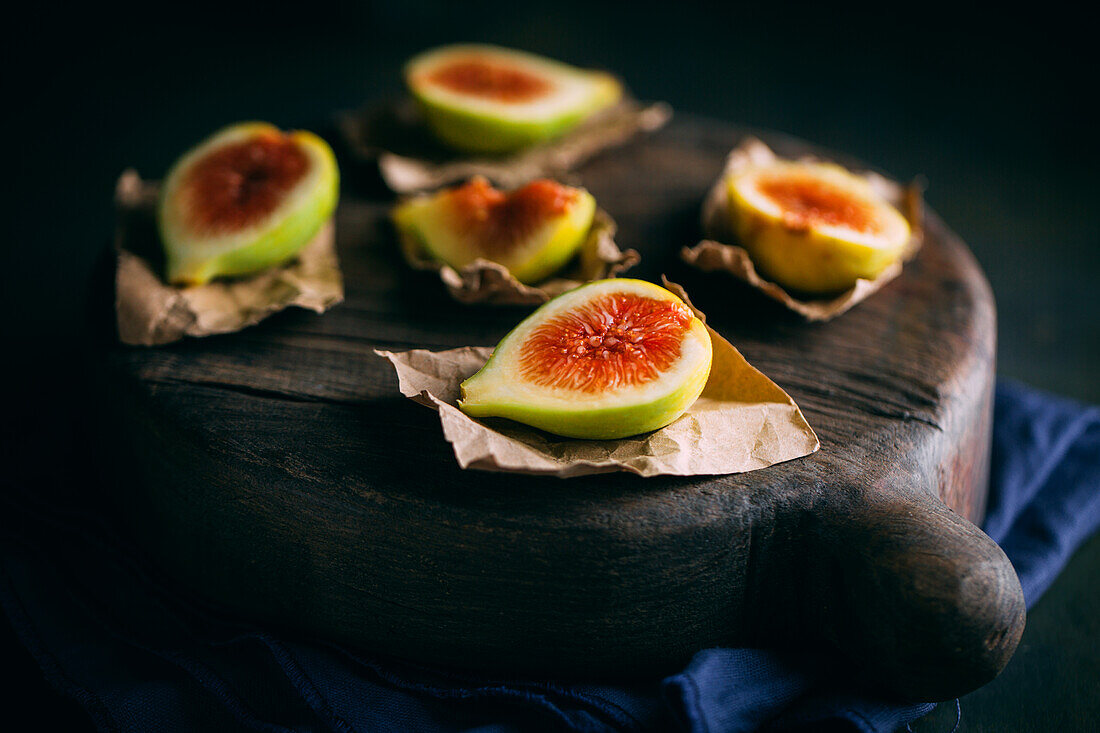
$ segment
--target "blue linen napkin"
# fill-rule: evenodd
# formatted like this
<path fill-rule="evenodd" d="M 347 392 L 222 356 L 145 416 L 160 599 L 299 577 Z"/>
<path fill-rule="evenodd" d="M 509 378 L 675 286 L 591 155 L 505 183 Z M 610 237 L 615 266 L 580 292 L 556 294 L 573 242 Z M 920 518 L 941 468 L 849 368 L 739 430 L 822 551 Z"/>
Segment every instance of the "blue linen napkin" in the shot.
<path fill-rule="evenodd" d="M 861 693 L 837 675 L 835 661 L 763 650 L 717 648 L 700 651 L 682 672 L 663 680 L 618 686 L 496 678 L 382 658 L 322 641 L 292 637 L 222 618 L 216 610 L 180 594 L 104 522 L 83 510 L 13 486 L 0 494 L 0 606 L 52 685 L 81 704 L 99 729 L 123 731 L 493 731 L 643 731 L 677 729 L 700 732 L 838 730 L 893 731 L 932 710 L 933 704 L 897 705 Z M 1100 525 L 1100 410 L 1002 381 L 996 392 L 991 490 L 985 531 L 1001 544 L 1017 569 L 1029 607 L 1045 591 L 1077 546 Z"/>

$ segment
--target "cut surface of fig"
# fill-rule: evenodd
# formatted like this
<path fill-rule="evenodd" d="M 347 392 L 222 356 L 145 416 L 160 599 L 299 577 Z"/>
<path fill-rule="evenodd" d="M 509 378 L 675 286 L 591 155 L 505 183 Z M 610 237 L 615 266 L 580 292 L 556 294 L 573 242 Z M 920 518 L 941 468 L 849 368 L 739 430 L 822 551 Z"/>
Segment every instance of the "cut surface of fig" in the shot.
<path fill-rule="evenodd" d="M 185 229 L 198 235 L 237 231 L 264 219 L 277 209 L 280 203 L 307 173 L 310 164 L 307 156 L 293 140 L 281 134 L 252 136 L 216 149 L 194 163 L 181 180 L 181 195 L 187 198 L 181 205 L 192 213 L 190 219 L 182 222 Z"/>
<path fill-rule="evenodd" d="M 488 45 L 457 45 L 439 48 L 420 54 L 408 63 L 405 70 L 406 84 L 420 104 L 430 128 L 442 142 L 461 151 L 492 153 L 508 152 L 560 135 L 593 113 L 617 103 L 622 97 L 621 84 L 608 74 L 580 69 L 532 54 Z"/>
<path fill-rule="evenodd" d="M 166 177 L 158 207 L 158 224 L 166 256 L 167 279 L 173 284 L 196 285 L 221 277 L 247 275 L 282 263 L 293 257 L 312 239 L 333 213 L 338 195 L 338 173 L 333 153 L 325 142 L 308 131 L 284 132 L 267 123 L 243 123 L 222 129 L 180 158 Z"/>
<path fill-rule="evenodd" d="M 459 407 L 470 417 L 506 417 L 561 436 L 594 439 L 616 439 L 659 429 L 679 418 L 700 395 L 709 375 L 713 350 L 706 326 L 680 298 L 661 287 L 631 278 L 595 281 L 553 299 L 522 322 L 498 344 L 491 358 L 479 372 L 462 383 Z"/>
<path fill-rule="evenodd" d="M 534 328 L 523 347 L 520 365 L 521 376 L 533 384 L 599 395 L 616 388 L 642 386 L 659 378 L 681 355 L 682 340 L 693 319 L 692 311 L 682 303 L 621 293 L 613 293 L 593 298 L 569 311 L 551 317 Z"/>
<path fill-rule="evenodd" d="M 793 230 L 812 230 L 815 226 L 842 228 L 854 233 L 872 235 L 882 230 L 883 222 L 876 219 L 874 205 L 821 177 L 795 172 L 788 174 L 761 175 L 756 181 L 756 190 L 777 207 L 783 220 L 784 225 Z"/>
<path fill-rule="evenodd" d="M 486 56 L 471 55 L 442 65 L 417 80 L 460 95 L 508 104 L 519 104 L 552 94 L 555 86 L 546 76 L 531 72 Z"/>
<path fill-rule="evenodd" d="M 866 181 L 833 164 L 781 161 L 739 172 L 727 180 L 729 211 L 734 231 L 762 275 L 792 290 L 814 294 L 827 294 L 851 288 L 859 278 L 872 279 L 902 256 L 911 234 L 908 222 L 895 208 L 877 194 Z"/>
<path fill-rule="evenodd" d="M 537 180 L 511 192 L 496 190 L 484 178 L 475 178 L 462 186 L 430 195 L 416 197 L 397 206 L 393 213 L 394 222 L 407 247 L 424 250 L 434 258 L 455 268 L 460 268 L 480 258 L 503 264 L 520 282 L 534 283 L 547 277 L 568 262 L 587 239 L 596 210 L 595 199 L 584 189 L 568 187 L 546 179 Z"/>

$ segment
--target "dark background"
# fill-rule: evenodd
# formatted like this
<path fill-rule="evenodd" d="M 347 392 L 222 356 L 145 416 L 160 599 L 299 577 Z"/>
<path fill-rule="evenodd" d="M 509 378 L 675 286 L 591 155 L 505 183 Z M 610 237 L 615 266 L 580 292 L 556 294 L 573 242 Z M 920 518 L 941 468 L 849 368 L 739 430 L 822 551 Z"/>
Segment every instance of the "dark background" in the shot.
<path fill-rule="evenodd" d="M 46 481 L 64 457 L 73 422 L 66 390 L 76 383 L 74 349 L 82 334 L 91 273 L 111 234 L 113 181 L 127 165 L 158 178 L 180 153 L 223 124 L 250 118 L 325 130 L 333 112 L 399 92 L 402 61 L 426 47 L 456 41 L 488 41 L 617 71 L 640 98 L 668 100 L 677 110 L 780 131 L 856 156 L 900 179 L 926 176 L 928 203 L 970 244 L 993 285 L 999 309 L 999 374 L 1093 403 L 1100 402 L 1100 220 L 1095 105 L 1096 44 L 1084 19 L 1033 8 L 1024 15 L 909 4 L 841 13 L 833 2 L 805 8 L 725 5 L 721 11 L 696 2 L 611 7 L 590 2 L 351 4 L 315 0 L 296 8 L 204 2 L 47 12 L 8 23 L 3 47 L 8 124 L 3 162 L 13 184 L 5 188 L 7 241 L 0 245 L 1 294 L 6 334 L 3 461 L 15 481 Z M 963 731 L 1077 730 L 1100 714 L 1100 540 L 1092 538 L 1032 613 L 1019 652 L 999 679 L 963 700 Z M 43 709 L 63 725 L 87 725 L 78 709 L 50 693 L 30 659 L 4 628 L 0 635 L 0 660 L 9 660 L 23 682 L 0 691 L 4 708 Z M 950 730 L 954 706 L 943 706 L 916 730 Z"/>

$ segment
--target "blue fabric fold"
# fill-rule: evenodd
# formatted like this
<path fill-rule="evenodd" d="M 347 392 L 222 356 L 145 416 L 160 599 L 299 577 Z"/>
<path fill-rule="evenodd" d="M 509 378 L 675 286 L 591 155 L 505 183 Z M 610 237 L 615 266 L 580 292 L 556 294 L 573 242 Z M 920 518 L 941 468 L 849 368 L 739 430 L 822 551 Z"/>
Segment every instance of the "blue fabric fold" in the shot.
<path fill-rule="evenodd" d="M 900 705 L 872 697 L 839 674 L 833 660 L 755 649 L 709 649 L 698 652 L 684 670 L 663 680 L 616 685 L 580 684 L 568 681 L 497 678 L 370 655 L 321 640 L 301 638 L 236 622 L 175 589 L 104 521 L 23 487 L 9 486 L 0 497 L 0 607 L 53 686 L 82 705 L 98 729 L 116 731 L 426 731 L 654 731 L 676 729 L 695 732 L 851 730 L 876 733 L 895 730 L 931 711 L 932 703 Z M 1100 410 L 1002 381 L 996 393 L 990 501 L 984 530 L 1001 545 L 1019 573 L 1029 607 L 1042 595 L 1079 544 L 1100 526 Z"/>
<path fill-rule="evenodd" d="M 1094 532 L 1100 522 L 1100 408 L 1082 406 L 1072 401 L 1033 390 L 1015 383 L 1001 383 L 996 395 L 989 505 L 983 528 L 1002 548 L 1013 563 L 1021 582 L 1027 606 L 1032 606 L 1047 589 L 1078 546 Z"/>

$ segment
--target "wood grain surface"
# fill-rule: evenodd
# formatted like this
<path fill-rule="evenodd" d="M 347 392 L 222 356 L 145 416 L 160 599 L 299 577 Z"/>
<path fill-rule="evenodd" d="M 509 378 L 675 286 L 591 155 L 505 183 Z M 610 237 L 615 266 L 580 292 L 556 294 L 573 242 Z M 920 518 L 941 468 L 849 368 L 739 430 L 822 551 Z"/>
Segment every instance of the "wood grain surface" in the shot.
<path fill-rule="evenodd" d="M 978 687 L 996 675 L 1014 651 L 1024 625 L 1023 595 L 1007 557 L 973 524 L 984 512 L 996 321 L 990 289 L 966 246 L 930 211 L 926 245 L 898 280 L 835 322 L 808 324 L 727 277 L 690 272 L 678 259 L 680 247 L 697 242 L 700 201 L 743 131 L 702 118 L 679 118 L 656 136 L 598 157 L 575 174 L 620 224 L 619 244 L 642 252 L 643 262 L 628 275 L 656 280 L 662 273 L 683 284 L 714 327 L 795 399 L 822 440 L 813 456 L 743 475 L 644 479 L 620 474 L 564 480 L 459 470 L 434 413 L 399 396 L 391 368 L 371 351 L 495 344 L 529 309 L 466 307 L 450 302 L 437 278 L 405 267 L 386 219 L 391 199 L 344 191 L 336 223 L 348 300 L 325 316 L 288 311 L 244 332 L 156 349 L 109 348 L 103 357 L 103 454 L 121 516 L 154 558 L 182 582 L 245 615 L 385 653 L 438 663 L 526 674 L 607 677 L 670 671 L 707 646 L 736 644 L 837 649 L 879 684 L 908 699 L 947 699 Z M 786 156 L 811 151 L 798 141 L 755 132 Z"/>

